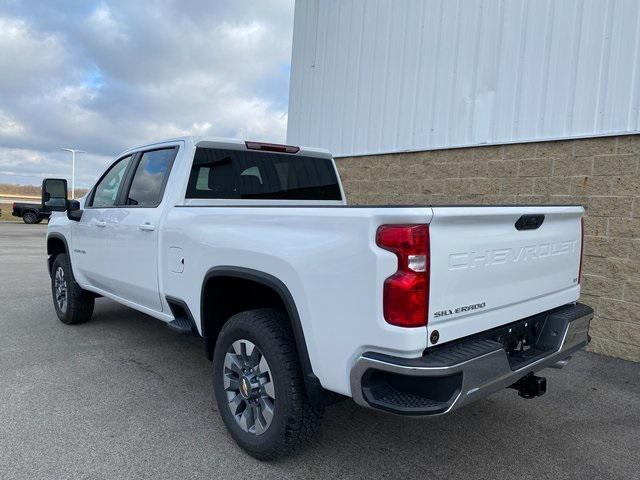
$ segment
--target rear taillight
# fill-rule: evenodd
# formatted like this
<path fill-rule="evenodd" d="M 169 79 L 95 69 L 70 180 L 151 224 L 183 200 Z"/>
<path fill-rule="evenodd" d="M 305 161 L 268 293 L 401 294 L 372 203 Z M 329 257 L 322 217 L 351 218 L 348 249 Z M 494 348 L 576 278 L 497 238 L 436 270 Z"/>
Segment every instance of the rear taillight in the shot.
<path fill-rule="evenodd" d="M 582 269 L 583 265 L 584 247 L 584 217 L 581 217 L 580 221 L 581 233 L 580 259 L 578 277 L 578 284 L 582 283 L 581 282 Z"/>
<path fill-rule="evenodd" d="M 12 205 L 12 209 L 15 210 L 16 209 L 16 205 L 15 201 Z"/>
<path fill-rule="evenodd" d="M 377 231 L 376 242 L 379 247 L 395 253 L 398 259 L 398 270 L 384 281 L 383 302 L 384 316 L 387 322 L 393 325 L 404 327 L 421 327 L 426 326 L 427 322 L 429 287 L 429 231 L 427 225 L 381 225 Z"/>

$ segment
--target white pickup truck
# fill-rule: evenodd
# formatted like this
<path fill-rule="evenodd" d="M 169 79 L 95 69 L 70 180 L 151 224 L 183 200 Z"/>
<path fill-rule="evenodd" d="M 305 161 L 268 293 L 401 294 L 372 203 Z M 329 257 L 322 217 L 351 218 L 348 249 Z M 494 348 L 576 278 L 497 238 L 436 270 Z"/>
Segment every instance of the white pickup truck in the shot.
<path fill-rule="evenodd" d="M 203 337 L 206 354 L 213 362 L 213 390 L 222 420 L 238 444 L 256 458 L 270 459 L 294 450 L 311 438 L 328 403 L 347 396 L 365 407 L 406 415 L 426 416 L 443 414 L 509 386 L 527 399 L 543 394 L 546 380 L 533 374 L 546 367 L 563 365 L 572 353 L 586 345 L 593 309 L 577 302 L 580 291 L 583 207 L 577 206 L 348 206 L 331 153 L 318 149 L 211 138 L 186 137 L 134 148 L 120 155 L 81 201 L 66 199 L 66 181 L 52 178 L 43 181 L 43 204 L 53 213 L 46 238 L 55 311 L 62 322 L 72 325 L 90 320 L 96 297 L 106 297 L 162 320 L 173 330 Z"/>

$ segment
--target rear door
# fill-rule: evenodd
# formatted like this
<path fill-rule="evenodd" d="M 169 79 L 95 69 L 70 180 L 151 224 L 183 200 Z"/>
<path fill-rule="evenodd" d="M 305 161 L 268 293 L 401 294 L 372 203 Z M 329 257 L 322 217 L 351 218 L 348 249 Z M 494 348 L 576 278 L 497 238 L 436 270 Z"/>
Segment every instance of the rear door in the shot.
<path fill-rule="evenodd" d="M 438 330 L 439 344 L 521 319 L 546 310 L 577 300 L 579 293 L 579 275 L 581 248 L 581 218 L 584 208 L 577 206 L 556 207 L 434 207 L 430 230 L 430 270 L 429 337 L 434 330 Z"/>
<path fill-rule="evenodd" d="M 105 251 L 106 260 L 108 264 L 109 290 L 118 296 L 142 306 L 157 311 L 162 311 L 162 304 L 159 292 L 158 269 L 158 231 L 163 210 L 161 206 L 168 177 L 178 150 L 177 144 L 170 146 L 143 151 L 137 154 L 125 184 L 119 207 L 111 210 L 104 216 L 109 234 Z"/>

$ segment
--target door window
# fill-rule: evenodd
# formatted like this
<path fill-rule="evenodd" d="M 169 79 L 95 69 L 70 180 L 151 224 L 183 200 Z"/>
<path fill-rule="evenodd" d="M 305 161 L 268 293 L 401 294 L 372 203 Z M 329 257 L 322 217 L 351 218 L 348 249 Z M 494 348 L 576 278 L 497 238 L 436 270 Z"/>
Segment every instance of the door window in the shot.
<path fill-rule="evenodd" d="M 172 147 L 172 148 L 149 151 L 143 153 L 135 172 L 127 198 L 126 204 L 131 206 L 146 207 L 157 207 L 161 201 L 166 180 L 178 148 Z"/>
<path fill-rule="evenodd" d="M 121 185 L 127 169 L 131 161 L 132 157 L 131 155 L 117 161 L 103 177 L 97 185 L 92 199 L 91 206 L 97 208 L 102 208 L 113 207 L 116 203 L 118 192 Z"/>

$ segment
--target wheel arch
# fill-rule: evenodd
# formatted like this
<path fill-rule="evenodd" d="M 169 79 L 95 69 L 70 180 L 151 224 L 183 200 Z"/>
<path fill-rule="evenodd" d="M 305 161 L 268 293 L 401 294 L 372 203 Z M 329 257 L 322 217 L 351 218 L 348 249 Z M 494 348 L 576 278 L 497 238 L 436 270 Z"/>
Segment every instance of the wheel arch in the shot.
<path fill-rule="evenodd" d="M 69 252 L 68 244 L 66 239 L 62 234 L 52 233 L 47 236 L 47 244 L 48 266 L 50 276 L 54 260 L 57 255 L 65 253 L 69 255 L 70 251 Z"/>
<path fill-rule="evenodd" d="M 310 399 L 321 401 L 325 398 L 327 392 L 322 387 L 318 378 L 313 372 L 304 333 L 294 298 L 288 288 L 281 280 L 270 274 L 249 268 L 232 266 L 218 266 L 208 270 L 202 283 L 200 306 L 200 318 L 202 335 L 204 339 L 207 356 L 211 361 L 217 336 L 223 324 L 229 317 L 216 320 L 211 303 L 212 295 L 215 299 L 215 286 L 220 286 L 220 282 L 235 281 L 245 282 L 245 286 L 251 285 L 261 289 L 267 289 L 277 297 L 289 319 L 294 338 L 307 393 Z"/>

